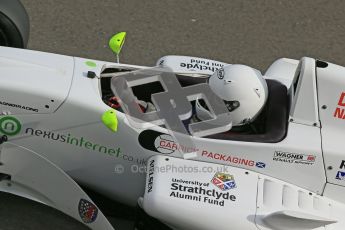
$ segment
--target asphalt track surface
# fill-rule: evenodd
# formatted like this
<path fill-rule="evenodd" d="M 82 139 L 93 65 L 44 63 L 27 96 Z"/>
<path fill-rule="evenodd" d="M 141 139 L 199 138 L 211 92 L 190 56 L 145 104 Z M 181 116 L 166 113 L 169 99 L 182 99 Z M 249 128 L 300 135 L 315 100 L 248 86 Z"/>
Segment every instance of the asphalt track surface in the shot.
<path fill-rule="evenodd" d="M 58 0 L 22 0 L 29 14 L 31 22 L 31 32 L 29 44 L 29 49 L 44 51 L 110 61 L 116 60 L 107 46 L 109 37 L 116 32 L 124 31 L 128 33 L 121 57 L 121 62 L 142 65 L 153 65 L 161 56 L 172 54 L 206 57 L 230 63 L 240 63 L 250 65 L 263 71 L 277 58 L 284 57 L 299 59 L 304 56 L 309 56 L 329 61 L 341 65 L 345 65 L 345 45 L 344 41 L 345 33 L 345 1 L 336 0 L 328 1 L 315 0 L 287 1 L 262 0 L 258 1 L 246 0 L 215 0 L 211 1 L 197 0 L 180 0 L 176 1 L 162 0 Z M 55 210 L 22 199 L 18 199 L 8 195 L 0 194 L 0 230 L 51 229 L 84 229 L 86 228 Z M 116 229 L 127 229 L 120 227 Z"/>

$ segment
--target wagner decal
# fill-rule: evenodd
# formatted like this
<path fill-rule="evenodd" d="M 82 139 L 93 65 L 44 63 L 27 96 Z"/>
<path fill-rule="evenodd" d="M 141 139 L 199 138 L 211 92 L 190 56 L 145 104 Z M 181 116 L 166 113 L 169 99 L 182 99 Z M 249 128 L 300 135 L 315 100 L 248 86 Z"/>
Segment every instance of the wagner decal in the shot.
<path fill-rule="evenodd" d="M 170 197 L 178 199 L 182 199 L 197 202 L 201 202 L 212 205 L 221 206 L 226 206 L 230 202 L 236 202 L 236 196 L 227 191 L 223 191 L 216 188 L 212 188 L 209 182 L 193 181 L 186 180 L 173 178 L 171 182 L 170 193 Z"/>
<path fill-rule="evenodd" d="M 21 109 L 29 111 L 38 112 L 38 109 L 29 107 L 30 106 L 26 106 L 12 103 L 1 101 L 0 100 L 0 105 L 2 105 L 12 107 Z"/>
<path fill-rule="evenodd" d="M 148 193 L 152 192 L 153 186 L 153 182 L 154 176 L 153 178 L 154 172 L 155 164 L 154 166 L 155 161 L 153 160 L 151 160 L 149 164 L 148 178 L 147 182 L 148 180 L 147 185 L 147 193 Z"/>
<path fill-rule="evenodd" d="M 308 165 L 312 165 L 315 163 L 316 155 L 306 154 L 293 153 L 280 151 L 275 151 L 274 153 L 273 160 L 276 161 L 287 163 L 301 164 Z"/>

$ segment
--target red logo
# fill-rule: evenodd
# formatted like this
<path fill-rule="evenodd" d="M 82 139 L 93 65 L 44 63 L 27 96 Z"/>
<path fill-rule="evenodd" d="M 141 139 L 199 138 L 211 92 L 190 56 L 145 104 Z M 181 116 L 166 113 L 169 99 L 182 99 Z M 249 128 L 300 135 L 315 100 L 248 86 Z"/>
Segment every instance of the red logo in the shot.
<path fill-rule="evenodd" d="M 333 115 L 335 118 L 344 119 L 345 119 L 345 109 L 340 107 L 345 107 L 345 92 L 342 92 L 339 99 L 338 104 L 338 106 L 335 111 Z"/>
<path fill-rule="evenodd" d="M 310 155 L 307 157 L 307 161 L 315 161 L 315 156 L 314 155 Z"/>

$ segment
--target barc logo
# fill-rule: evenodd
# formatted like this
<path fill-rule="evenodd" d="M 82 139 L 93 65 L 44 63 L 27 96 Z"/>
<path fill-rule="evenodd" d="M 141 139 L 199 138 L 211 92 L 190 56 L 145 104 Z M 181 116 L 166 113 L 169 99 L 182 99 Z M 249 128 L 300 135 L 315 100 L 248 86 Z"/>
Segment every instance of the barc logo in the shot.
<path fill-rule="evenodd" d="M 93 204 L 87 200 L 83 199 L 80 199 L 78 207 L 80 217 L 84 223 L 91 223 L 95 221 L 97 217 L 98 213 L 98 208 Z"/>
<path fill-rule="evenodd" d="M 0 118 L 0 133 L 5 134 L 3 135 L 13 136 L 19 133 L 21 129 L 21 124 L 18 119 L 15 118 L 10 116 L 7 116 Z"/>

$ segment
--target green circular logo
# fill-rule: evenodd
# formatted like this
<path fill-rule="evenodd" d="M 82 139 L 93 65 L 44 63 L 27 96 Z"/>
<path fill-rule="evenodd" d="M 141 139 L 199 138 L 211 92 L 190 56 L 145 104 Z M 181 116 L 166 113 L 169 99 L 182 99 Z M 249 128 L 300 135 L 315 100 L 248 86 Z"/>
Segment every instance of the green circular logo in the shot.
<path fill-rule="evenodd" d="M 21 129 L 21 125 L 18 119 L 14 118 L 15 117 L 5 116 L 7 117 L 2 117 L 0 120 L 0 132 L 6 135 L 12 136 L 17 134 L 19 133 Z"/>

